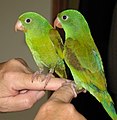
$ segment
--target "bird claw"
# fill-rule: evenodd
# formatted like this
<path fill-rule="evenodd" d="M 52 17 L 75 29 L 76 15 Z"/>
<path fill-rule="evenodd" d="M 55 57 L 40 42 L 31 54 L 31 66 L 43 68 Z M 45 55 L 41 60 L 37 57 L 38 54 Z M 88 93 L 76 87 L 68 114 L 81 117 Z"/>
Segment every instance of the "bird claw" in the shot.
<path fill-rule="evenodd" d="M 41 82 L 45 81 L 44 89 L 45 89 L 48 83 L 53 76 L 54 78 L 54 75 L 50 72 L 45 76 L 46 77 L 39 82 Z M 32 83 L 35 79 L 38 80 L 39 75 L 43 74 L 42 73 L 42 71 L 37 71 L 33 74 L 32 79 Z"/>
<path fill-rule="evenodd" d="M 71 85 L 72 91 L 73 89 L 74 96 L 76 99 L 77 95 L 76 87 L 75 83 L 72 82 Z"/>
<path fill-rule="evenodd" d="M 70 83 L 71 87 L 72 91 L 73 91 L 74 97 L 75 98 L 78 96 L 76 95 L 82 92 L 86 93 L 86 90 L 84 88 L 80 89 L 77 88 L 75 83 L 73 81 L 69 80 L 68 80 L 64 83 L 62 84 L 65 85 L 69 85 Z"/>
<path fill-rule="evenodd" d="M 33 84 L 34 79 L 38 80 L 38 76 L 42 73 L 40 71 L 36 71 L 32 76 L 32 82 Z"/>
<path fill-rule="evenodd" d="M 53 77 L 55 76 L 51 73 L 48 73 L 42 81 L 45 81 L 45 84 L 44 89 L 45 89 L 48 83 L 52 77 Z"/>
<path fill-rule="evenodd" d="M 74 97 L 77 97 L 76 86 L 74 82 L 70 80 L 66 80 L 66 82 L 62 84 L 65 85 L 70 85 L 74 95 Z"/>

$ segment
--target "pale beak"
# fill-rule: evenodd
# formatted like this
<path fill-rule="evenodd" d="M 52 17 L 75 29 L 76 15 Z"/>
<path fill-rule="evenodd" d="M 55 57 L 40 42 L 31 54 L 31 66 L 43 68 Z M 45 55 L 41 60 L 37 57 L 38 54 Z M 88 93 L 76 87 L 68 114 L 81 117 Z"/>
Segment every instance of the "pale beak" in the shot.
<path fill-rule="evenodd" d="M 56 18 L 54 22 L 54 28 L 59 27 L 57 28 L 62 28 L 62 26 L 58 18 Z"/>
<path fill-rule="evenodd" d="M 20 21 L 18 20 L 15 26 L 15 30 L 17 33 L 17 30 L 24 31 L 25 31 L 24 27 Z"/>

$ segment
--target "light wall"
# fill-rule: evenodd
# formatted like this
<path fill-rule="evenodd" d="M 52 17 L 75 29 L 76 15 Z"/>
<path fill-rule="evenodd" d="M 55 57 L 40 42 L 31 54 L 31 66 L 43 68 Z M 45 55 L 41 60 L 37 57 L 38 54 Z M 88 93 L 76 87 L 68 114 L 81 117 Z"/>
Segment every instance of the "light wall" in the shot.
<path fill-rule="evenodd" d="M 34 11 L 39 13 L 45 17 L 50 21 L 51 21 L 51 0 L 0 0 L 0 62 L 6 61 L 7 60 L 13 58 L 19 57 L 24 59 L 33 70 L 37 70 L 37 66 L 35 64 L 28 48 L 25 43 L 24 38 L 24 34 L 21 32 L 17 32 L 17 34 L 14 30 L 14 27 L 17 20 L 18 16 L 24 12 L 29 11 Z M 21 112 L 11 113 L 0 113 L 0 120 L 33 120 L 34 117 L 40 105 L 47 100 L 47 93 L 46 96 L 37 103 L 32 109 Z"/>

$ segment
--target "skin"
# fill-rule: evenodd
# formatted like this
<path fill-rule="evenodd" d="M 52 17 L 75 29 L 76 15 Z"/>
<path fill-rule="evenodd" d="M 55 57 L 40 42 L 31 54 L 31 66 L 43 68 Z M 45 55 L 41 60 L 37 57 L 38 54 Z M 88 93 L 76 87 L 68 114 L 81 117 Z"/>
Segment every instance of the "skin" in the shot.
<path fill-rule="evenodd" d="M 70 83 L 69 85 L 64 85 L 64 86 L 59 88 L 58 90 L 54 92 L 47 102 L 41 107 L 36 116 L 34 120 L 86 120 L 86 118 L 77 111 L 74 106 L 70 103 L 74 96 L 73 92 L 71 88 L 71 87 Z"/>
<path fill-rule="evenodd" d="M 64 29 L 65 33 L 65 42 L 64 49 L 63 54 L 64 52 L 64 58 L 66 63 L 70 69 L 71 72 L 73 76 L 75 82 L 78 89 L 82 89 L 83 88 L 90 92 L 103 106 L 106 111 L 113 120 L 116 120 L 117 118 L 116 110 L 115 110 L 113 101 L 107 90 L 106 79 L 104 73 L 103 65 L 102 62 L 101 57 L 96 46 L 92 37 L 91 34 L 88 24 L 82 14 L 76 10 L 66 10 L 58 14 L 57 18 L 54 23 L 56 25 L 53 25 Z"/>
<path fill-rule="evenodd" d="M 40 82 L 45 76 L 43 75 L 39 75 L 37 80 L 33 84 L 31 80 L 33 73 L 24 60 L 18 58 L 16 59 L 12 59 L 2 63 L 0 63 L 0 91 L 1 89 L 0 96 L 0 112 L 7 112 L 18 111 L 28 109 L 33 106 L 34 103 L 42 97 L 43 97 L 45 93 L 43 87 L 44 89 L 44 83 Z M 66 84 L 64 84 L 65 82 L 66 81 L 61 79 L 55 78 L 51 78 L 51 82 L 49 83 L 45 89 L 50 90 L 56 90 L 45 104 L 43 104 L 41 108 L 39 110 L 35 118 L 35 120 L 54 120 L 59 118 L 59 120 L 67 119 L 68 120 L 72 120 L 70 119 L 77 120 L 86 120 L 80 113 L 76 111 L 75 107 L 71 104 L 70 103 L 74 96 L 70 83 Z M 58 111 L 58 106 L 61 109 L 59 110 Z M 60 86 L 63 85 L 63 87 Z"/>
<path fill-rule="evenodd" d="M 65 84 L 65 80 L 64 79 L 54 78 L 54 77 L 50 79 L 50 81 L 46 87 L 44 89 L 45 81 L 42 82 L 41 80 L 45 78 L 45 75 L 42 74 L 38 76 L 38 80 L 36 77 L 36 79 L 33 83 L 32 81 L 32 77 L 33 73 L 24 60 L 17 58 L 19 59 L 12 59 L 2 63 L 0 63 L 0 91 L 1 89 L 0 96 L 0 111 L 3 112 L 19 111 L 31 108 L 33 105 L 35 103 L 41 98 L 44 96 L 45 92 L 45 90 L 56 90 L 60 87 L 61 87 L 64 82 Z"/>

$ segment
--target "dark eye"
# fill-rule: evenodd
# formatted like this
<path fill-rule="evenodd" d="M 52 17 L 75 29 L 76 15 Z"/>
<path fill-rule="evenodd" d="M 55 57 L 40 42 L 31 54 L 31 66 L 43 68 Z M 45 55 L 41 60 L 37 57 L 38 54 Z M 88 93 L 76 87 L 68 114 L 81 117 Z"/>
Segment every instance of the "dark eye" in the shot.
<path fill-rule="evenodd" d="M 63 16 L 62 17 L 63 20 L 67 20 L 68 18 L 69 17 L 65 15 Z"/>
<path fill-rule="evenodd" d="M 29 24 L 32 20 L 29 18 L 28 18 L 24 21 Z"/>

